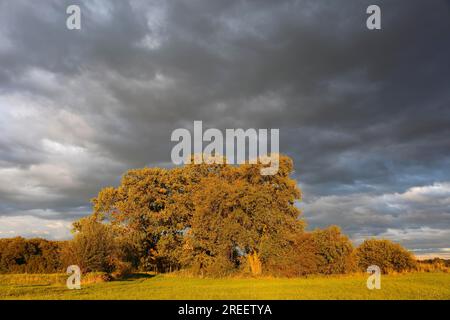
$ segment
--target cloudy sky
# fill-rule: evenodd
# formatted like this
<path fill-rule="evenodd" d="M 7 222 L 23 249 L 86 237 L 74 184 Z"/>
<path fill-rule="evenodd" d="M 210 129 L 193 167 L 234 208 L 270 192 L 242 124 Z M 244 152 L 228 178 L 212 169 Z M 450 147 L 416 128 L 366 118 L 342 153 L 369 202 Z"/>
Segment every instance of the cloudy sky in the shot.
<path fill-rule="evenodd" d="M 450 0 L 422 0 L 375 1 L 382 9 L 382 30 L 370 31 L 366 28 L 366 9 L 373 1 L 358 0 L 252 1 L 216 0 L 126 1 L 0 0 L 0 237 L 22 236 L 61 239 L 69 237 L 70 222 L 90 212 L 90 199 L 104 186 L 117 185 L 122 173 L 130 168 L 149 166 L 170 166 L 171 132 L 178 127 L 191 128 L 194 120 L 202 120 L 205 127 L 226 128 L 280 128 L 280 150 L 295 159 L 295 177 L 305 194 L 301 207 L 311 229 L 336 223 L 357 242 L 366 237 L 374 236 L 392 239 L 419 253 L 450 252 Z M 68 30 L 66 9 L 72 3 L 81 7 L 81 30 Z"/>

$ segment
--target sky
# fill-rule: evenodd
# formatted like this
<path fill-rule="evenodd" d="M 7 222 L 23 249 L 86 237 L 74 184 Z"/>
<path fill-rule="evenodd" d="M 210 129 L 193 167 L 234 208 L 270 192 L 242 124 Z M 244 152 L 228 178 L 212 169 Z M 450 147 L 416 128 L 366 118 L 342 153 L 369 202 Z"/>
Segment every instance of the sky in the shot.
<path fill-rule="evenodd" d="M 280 151 L 294 158 L 296 179 L 303 193 L 301 208 L 310 230 L 336 224 L 357 243 L 368 237 L 386 238 L 399 242 L 417 254 L 435 253 L 450 256 L 450 0 L 419 0 L 375 1 L 381 8 L 381 30 L 368 30 L 366 9 L 373 1 L 298 0 L 241 0 L 130 1 L 0 0 L 0 237 L 24 236 L 63 239 L 70 237 L 70 222 L 91 213 L 90 200 L 105 186 L 117 186 L 123 173 L 128 169 L 149 166 L 171 167 L 171 132 L 178 128 L 192 128 L 193 120 L 201 120 L 206 128 L 276 128 L 280 130 Z M 68 30 L 66 9 L 72 3 L 81 8 L 81 30 Z"/>

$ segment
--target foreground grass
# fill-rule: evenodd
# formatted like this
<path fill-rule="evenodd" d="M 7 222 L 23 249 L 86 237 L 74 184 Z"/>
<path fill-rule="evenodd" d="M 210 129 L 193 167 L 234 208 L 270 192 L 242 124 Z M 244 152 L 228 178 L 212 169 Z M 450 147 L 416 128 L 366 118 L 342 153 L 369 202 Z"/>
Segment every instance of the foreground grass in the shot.
<path fill-rule="evenodd" d="M 252 279 L 248 278 L 204 279 L 183 277 L 175 275 L 137 275 L 125 280 L 97 283 L 84 284 L 81 290 L 68 290 L 65 286 L 66 275 L 0 275 L 0 299 L 257 299 L 429 299 L 441 299 L 450 300 L 450 273 L 412 273 L 410 274 L 382 276 L 381 290 L 368 290 L 366 286 L 367 275 L 329 276 L 318 276 L 307 278 L 281 279 L 271 278 Z"/>

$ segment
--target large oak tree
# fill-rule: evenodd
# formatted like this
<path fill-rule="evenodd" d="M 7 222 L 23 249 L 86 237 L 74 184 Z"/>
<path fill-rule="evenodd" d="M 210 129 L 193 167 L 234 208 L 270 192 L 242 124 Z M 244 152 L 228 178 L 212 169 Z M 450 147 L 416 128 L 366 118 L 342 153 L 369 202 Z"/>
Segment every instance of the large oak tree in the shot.
<path fill-rule="evenodd" d="M 303 230 L 304 223 L 299 218 L 300 212 L 294 203 L 301 195 L 296 182 L 290 176 L 293 170 L 292 159 L 281 155 L 278 174 L 263 177 L 260 172 L 262 164 L 233 166 L 224 164 L 194 164 L 172 169 L 149 168 L 130 170 L 123 176 L 120 186 L 116 188 L 109 187 L 102 190 L 94 201 L 94 214 L 101 219 L 107 219 L 131 239 L 139 258 L 139 264 L 145 268 L 156 267 L 163 270 L 188 266 L 202 272 L 220 273 L 245 265 L 255 274 L 261 273 L 269 256 L 276 255 L 288 240 L 289 236 Z"/>

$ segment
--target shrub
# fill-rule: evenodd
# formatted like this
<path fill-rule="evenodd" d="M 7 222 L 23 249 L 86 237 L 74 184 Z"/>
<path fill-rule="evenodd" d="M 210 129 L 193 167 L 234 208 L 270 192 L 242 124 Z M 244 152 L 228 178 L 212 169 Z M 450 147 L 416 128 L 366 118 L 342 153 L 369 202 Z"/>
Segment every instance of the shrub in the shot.
<path fill-rule="evenodd" d="M 356 253 L 359 267 L 362 271 L 366 271 L 368 266 L 372 265 L 376 265 L 381 268 L 382 273 L 388 273 L 393 271 L 400 272 L 411 270 L 416 268 L 416 263 L 411 253 L 409 252 L 400 245 L 388 240 L 383 240 L 369 239 L 371 240 L 366 240 L 357 248 Z"/>
<path fill-rule="evenodd" d="M 132 265 L 130 262 L 126 262 L 121 260 L 117 260 L 115 261 L 114 262 L 114 272 L 112 273 L 112 277 L 118 279 L 125 277 L 131 274 L 133 270 Z"/>
<path fill-rule="evenodd" d="M 230 275 L 236 272 L 236 267 L 233 262 L 229 260 L 227 256 L 220 255 L 214 259 L 212 259 L 210 264 L 204 269 L 206 275 L 213 277 L 225 277 Z"/>
<path fill-rule="evenodd" d="M 356 270 L 356 260 L 352 243 L 348 238 L 348 237 L 342 234 L 340 228 L 336 226 L 330 226 L 329 228 L 321 230 L 320 229 L 316 230 L 312 233 L 313 241 L 316 249 L 316 254 L 319 260 L 318 267 L 318 272 L 324 274 L 343 274 L 352 272 Z"/>
<path fill-rule="evenodd" d="M 62 242 L 50 241 L 42 239 L 25 239 L 21 237 L 15 237 L 17 238 L 5 239 L 0 239 L 0 273 L 48 273 L 61 272 L 63 268 L 60 258 L 60 251 Z"/>
<path fill-rule="evenodd" d="M 111 273 L 115 268 L 114 262 L 118 259 L 118 247 L 111 228 L 92 217 L 88 217 L 80 220 L 75 225 L 76 233 L 73 240 L 69 241 L 62 251 L 62 260 L 65 266 L 74 265 L 78 265 L 83 273 L 90 272 L 104 272 Z"/>
<path fill-rule="evenodd" d="M 88 273 L 83 275 L 81 278 L 81 284 L 84 285 L 106 282 L 113 280 L 112 276 L 110 274 L 103 272 L 91 272 L 93 273 Z"/>
<path fill-rule="evenodd" d="M 268 259 L 266 266 L 266 271 L 275 276 L 281 276 L 292 277 L 318 273 L 318 268 L 320 259 L 317 253 L 317 248 L 311 233 L 301 233 L 294 236 L 291 242 L 283 248 L 280 249 L 279 253 Z"/>

